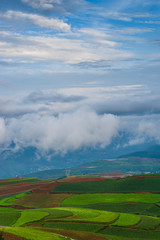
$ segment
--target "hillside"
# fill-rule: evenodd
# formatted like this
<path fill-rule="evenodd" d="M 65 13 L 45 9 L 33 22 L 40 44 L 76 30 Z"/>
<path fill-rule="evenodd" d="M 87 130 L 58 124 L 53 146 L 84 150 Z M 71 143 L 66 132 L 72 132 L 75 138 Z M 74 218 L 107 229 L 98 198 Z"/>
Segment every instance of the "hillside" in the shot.
<path fill-rule="evenodd" d="M 160 174 L 151 174 L 145 175 L 130 176 L 123 178 L 118 178 L 112 179 L 101 177 L 86 177 L 82 176 L 71 178 L 67 178 L 55 181 L 51 180 L 47 180 L 19 178 L 0 180 L 0 239 L 7 240 L 62 240 L 136 240 L 144 239 L 147 240 L 160 240 Z"/>
<path fill-rule="evenodd" d="M 160 147 L 159 145 L 155 145 L 155 146 L 150 147 L 142 151 L 133 152 L 129 154 L 123 155 L 122 155 L 118 158 L 123 158 L 136 157 L 141 158 L 160 159 Z"/>
<path fill-rule="evenodd" d="M 75 167 L 70 168 L 70 175 L 75 175 L 90 174 L 94 173 L 113 172 L 119 172 L 131 174 L 136 174 L 155 173 L 160 172 L 160 159 L 143 158 L 139 157 L 129 157 L 131 156 L 124 158 L 111 159 L 101 160 L 93 162 L 91 162 Z M 31 174 L 24 175 L 24 176 L 29 177 L 33 177 L 45 179 L 57 179 L 66 177 L 66 169 L 52 169 L 54 170 L 49 170 L 36 172 Z"/>

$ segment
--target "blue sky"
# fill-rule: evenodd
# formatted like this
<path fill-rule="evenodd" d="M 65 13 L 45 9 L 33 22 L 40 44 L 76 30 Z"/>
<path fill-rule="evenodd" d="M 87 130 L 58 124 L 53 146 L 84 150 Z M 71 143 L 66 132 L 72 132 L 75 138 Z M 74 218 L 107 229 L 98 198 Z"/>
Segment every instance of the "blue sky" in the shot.
<path fill-rule="evenodd" d="M 154 140 L 159 143 L 160 137 L 159 127 L 160 101 L 159 93 L 160 87 L 159 81 L 160 71 L 160 2 L 153 0 L 106 0 L 97 0 L 91 1 L 77 0 L 2 0 L 0 8 L 0 127 L 1 133 L 0 142 L 2 146 L 8 146 L 13 140 L 17 147 L 32 145 L 45 151 L 52 149 L 58 152 L 66 152 L 70 150 L 75 150 L 84 146 L 105 146 L 112 142 L 113 138 L 122 130 L 130 133 L 132 137 L 127 144 L 136 144 Z M 79 131 L 75 131 L 78 123 Z M 47 126 L 42 126 L 44 120 Z"/>

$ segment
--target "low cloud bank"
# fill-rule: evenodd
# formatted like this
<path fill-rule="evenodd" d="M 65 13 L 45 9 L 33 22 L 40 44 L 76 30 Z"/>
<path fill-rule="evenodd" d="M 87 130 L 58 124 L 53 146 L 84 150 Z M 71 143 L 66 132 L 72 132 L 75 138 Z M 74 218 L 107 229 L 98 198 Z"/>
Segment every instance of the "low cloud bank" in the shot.
<path fill-rule="evenodd" d="M 1 132 L 0 143 L 6 146 L 13 142 L 15 143 L 17 147 L 24 147 L 31 146 L 35 147 L 39 150 L 45 152 L 52 150 L 58 153 L 65 153 L 69 151 L 73 151 L 78 149 L 82 147 L 93 147 L 97 146 L 104 147 L 110 144 L 112 139 L 118 132 L 119 125 L 119 121 L 117 117 L 113 115 L 109 114 L 99 115 L 89 109 L 80 109 L 76 111 L 71 113 L 61 114 L 57 117 L 49 115 L 27 114 L 18 118 L 12 118 L 5 120 L 2 117 L 0 120 L 0 130 Z"/>

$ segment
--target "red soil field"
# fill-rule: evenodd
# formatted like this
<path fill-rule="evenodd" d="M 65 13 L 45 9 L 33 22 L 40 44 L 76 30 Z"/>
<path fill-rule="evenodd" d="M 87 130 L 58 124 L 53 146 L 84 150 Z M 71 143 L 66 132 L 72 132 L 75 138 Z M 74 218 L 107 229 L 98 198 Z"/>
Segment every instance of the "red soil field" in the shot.
<path fill-rule="evenodd" d="M 57 230 L 47 229 L 47 231 L 48 231 L 59 234 L 64 236 L 69 237 L 73 239 L 80 240 L 107 240 L 107 238 L 105 237 L 95 235 L 90 233 L 84 232 L 75 231 L 67 230 Z"/>
<path fill-rule="evenodd" d="M 41 185 L 41 186 L 32 190 L 33 193 L 48 193 L 52 191 L 54 189 L 59 185 L 63 183 L 56 181 L 53 182 L 49 183 Z"/>
<path fill-rule="evenodd" d="M 38 183 L 39 182 L 35 183 L 33 180 L 33 182 L 23 183 L 17 183 L 4 185 L 0 186 L 0 196 L 6 196 L 8 195 L 17 193 L 27 191 L 36 189 L 41 186 L 42 186 L 47 183 L 46 182 L 42 182 Z"/>
<path fill-rule="evenodd" d="M 32 193 L 27 195 L 21 199 L 17 200 L 16 203 L 17 207 L 22 209 L 25 208 L 45 208 L 54 207 L 58 207 L 61 203 L 63 201 L 67 198 L 73 195 L 71 194 L 64 193 L 60 194 L 56 194 L 42 193 Z"/>
<path fill-rule="evenodd" d="M 106 179 L 105 178 L 93 177 L 78 177 L 74 178 L 68 178 L 60 180 L 59 181 L 59 182 L 64 183 L 66 182 L 69 183 L 84 182 L 94 182 L 105 181 Z"/>

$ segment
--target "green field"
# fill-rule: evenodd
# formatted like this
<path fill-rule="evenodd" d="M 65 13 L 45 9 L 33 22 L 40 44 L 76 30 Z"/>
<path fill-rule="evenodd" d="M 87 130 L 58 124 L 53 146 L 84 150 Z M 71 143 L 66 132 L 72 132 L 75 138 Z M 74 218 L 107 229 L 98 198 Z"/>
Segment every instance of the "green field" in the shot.
<path fill-rule="evenodd" d="M 137 225 L 141 220 L 141 218 L 140 217 L 136 215 L 130 214 L 121 213 L 117 221 L 116 221 L 111 225 L 115 226 L 119 226 L 121 227 L 130 226 Z"/>
<path fill-rule="evenodd" d="M 104 229 L 99 232 L 100 233 L 104 235 L 110 240 L 152 240 L 159 240 L 160 238 L 160 233 L 159 231 L 155 231 L 147 230 L 149 231 L 143 230 L 120 227 L 116 227 L 114 226 L 112 227 L 108 227 Z"/>
<path fill-rule="evenodd" d="M 48 228 L 59 229 L 73 230 L 89 232 L 95 233 L 98 232 L 105 227 L 105 225 L 99 224 L 93 224 L 89 223 L 91 224 L 83 223 L 75 223 L 71 222 L 73 223 L 65 222 L 52 222 L 44 224 L 44 227 Z"/>
<path fill-rule="evenodd" d="M 27 210 L 22 212 L 20 217 L 16 222 L 14 225 L 14 226 L 18 227 L 30 222 L 34 222 L 39 220 L 43 218 L 49 214 L 46 212 L 37 211 L 31 210 Z"/>
<path fill-rule="evenodd" d="M 98 204 L 82 205 L 77 207 L 85 208 L 89 208 L 93 209 L 109 211 L 116 212 L 131 213 L 136 214 L 147 215 L 156 216 L 160 216 L 160 207 L 157 206 L 157 204 L 149 203 L 135 203 L 131 202 L 133 203 L 108 203 Z"/>
<path fill-rule="evenodd" d="M 68 198 L 64 200 L 61 204 L 62 205 L 79 205 L 77 206 L 84 205 L 96 204 L 105 203 L 126 203 L 130 202 L 147 203 L 156 203 L 160 202 L 160 195 L 158 194 L 78 194 L 80 195 L 75 195 Z"/>
<path fill-rule="evenodd" d="M 62 209 L 67 210 L 73 213 L 73 216 L 65 218 L 63 218 L 63 221 L 74 221 L 89 222 L 106 223 L 112 222 L 113 221 L 117 219 L 119 215 L 118 213 L 103 211 L 87 209 L 78 208 L 74 208 L 68 207 L 70 208 L 64 208 Z M 62 218 L 61 219 L 62 221 Z"/>
<path fill-rule="evenodd" d="M 68 183 L 64 183 L 56 187 L 52 192 L 57 192 L 78 193 L 122 193 L 145 192 L 160 193 L 160 177 L 155 176 L 149 177 L 140 178 L 138 177 L 130 177 L 118 180 L 118 181 L 114 179 L 106 179 L 105 181 L 97 182 L 86 182 Z"/>
<path fill-rule="evenodd" d="M 28 228 L 13 227 L 9 228 L 4 228 L 0 229 L 1 230 L 5 232 L 12 233 L 13 235 L 17 235 L 18 236 L 23 237 L 29 240 L 36 240 L 40 239 L 47 240 L 62 240 L 67 239 L 65 240 L 70 240 L 70 238 L 66 238 L 61 236 L 59 236 L 56 234 L 51 233 L 43 231 L 32 229 L 34 228 Z"/>
<path fill-rule="evenodd" d="M 153 230 L 157 228 L 159 226 L 160 222 L 160 218 L 152 217 L 145 216 L 141 216 L 141 222 L 136 226 L 135 227 L 136 229 Z"/>
<path fill-rule="evenodd" d="M 18 219 L 21 215 L 20 211 L 4 211 L 0 210 L 0 226 L 12 226 Z"/>

